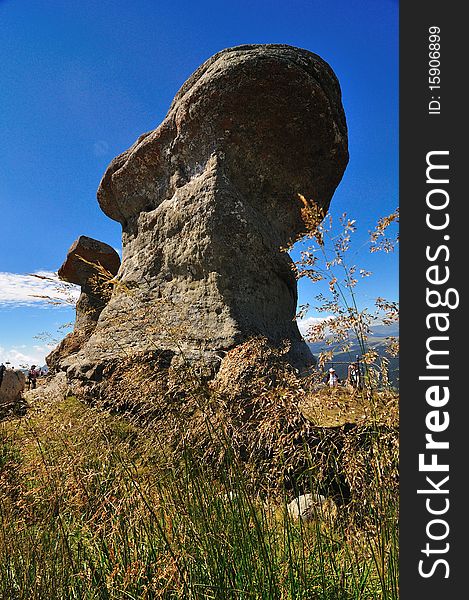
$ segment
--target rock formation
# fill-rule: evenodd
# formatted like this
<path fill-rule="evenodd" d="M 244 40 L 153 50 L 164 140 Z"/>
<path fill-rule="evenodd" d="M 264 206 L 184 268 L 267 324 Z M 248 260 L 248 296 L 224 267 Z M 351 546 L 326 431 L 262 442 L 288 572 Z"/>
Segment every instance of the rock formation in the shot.
<path fill-rule="evenodd" d="M 23 372 L 19 370 L 6 369 L 3 374 L 3 375 L 0 387 L 0 409 L 8 409 L 14 407 L 22 398 L 22 394 L 25 388 L 26 378 Z"/>
<path fill-rule="evenodd" d="M 329 66 L 320 57 L 308 51 L 284 45 L 248 45 L 223 50 L 204 63 L 181 87 L 160 127 L 139 137 L 133 146 L 111 162 L 101 182 L 97 198 L 104 213 L 123 225 L 123 260 L 110 301 L 100 313 L 93 333 L 79 351 L 62 362 L 70 377 L 100 377 L 97 365 L 110 364 L 129 354 L 162 351 L 185 356 L 190 362 L 206 362 L 216 370 L 226 351 L 258 335 L 274 346 L 287 342 L 290 350 L 284 354 L 285 360 L 302 372 L 314 362 L 294 320 L 297 302 L 297 288 L 290 257 L 280 250 L 307 232 L 298 196 L 299 192 L 325 212 L 348 162 L 347 133 L 338 81 Z"/>
<path fill-rule="evenodd" d="M 49 369 L 58 370 L 61 362 L 64 358 L 79 351 L 82 346 L 89 338 L 96 327 L 100 315 L 110 296 L 111 290 L 102 284 L 105 280 L 114 277 L 117 273 L 120 266 L 120 258 L 116 251 L 110 246 L 104 243 L 86 236 L 80 236 L 72 245 L 68 251 L 66 259 L 58 271 L 59 278 L 64 281 L 81 286 L 81 293 L 76 305 L 76 320 L 73 332 L 66 336 L 59 345 L 46 359 Z"/>

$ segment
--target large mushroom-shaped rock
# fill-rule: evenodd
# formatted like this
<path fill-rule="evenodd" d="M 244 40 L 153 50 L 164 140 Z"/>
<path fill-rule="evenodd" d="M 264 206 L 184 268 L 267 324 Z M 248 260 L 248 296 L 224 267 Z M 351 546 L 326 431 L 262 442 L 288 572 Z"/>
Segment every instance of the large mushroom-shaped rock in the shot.
<path fill-rule="evenodd" d="M 84 372 L 89 364 L 117 358 L 128 352 L 149 352 L 159 349 L 183 353 L 188 360 L 216 363 L 225 351 L 258 335 L 274 345 L 287 341 L 291 350 L 283 356 L 291 365 L 304 371 L 314 360 L 295 323 L 297 287 L 290 257 L 280 250 L 306 232 L 299 192 L 324 213 L 348 163 L 347 132 L 338 81 L 329 66 L 314 53 L 285 45 L 247 45 L 223 50 L 204 63 L 185 83 L 176 96 L 164 121 L 157 129 L 140 137 L 133 146 L 111 162 L 98 189 L 98 201 L 103 211 L 123 226 L 123 260 L 119 275 L 120 285 L 99 317 L 97 328 L 79 355 L 81 364 L 70 362 L 71 370 Z"/>
<path fill-rule="evenodd" d="M 96 326 L 100 315 L 110 297 L 111 289 L 105 285 L 106 281 L 116 275 L 120 266 L 120 256 L 110 245 L 86 236 L 80 236 L 72 245 L 68 251 L 66 259 L 58 271 L 59 278 L 67 282 L 81 286 L 81 293 L 76 305 L 76 319 L 73 332 L 65 337 L 59 345 L 46 359 L 48 366 L 55 370 L 59 370 L 61 361 L 66 357 L 79 351 L 84 342 L 89 338 Z"/>

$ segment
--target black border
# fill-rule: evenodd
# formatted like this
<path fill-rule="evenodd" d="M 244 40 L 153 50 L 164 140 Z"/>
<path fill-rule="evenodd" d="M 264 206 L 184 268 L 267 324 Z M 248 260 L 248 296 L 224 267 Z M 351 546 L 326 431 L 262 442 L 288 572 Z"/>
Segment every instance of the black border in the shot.
<path fill-rule="evenodd" d="M 467 287 L 469 227 L 465 209 L 468 202 L 466 184 L 467 129 L 466 98 L 468 25 L 463 14 L 464 3 L 429 1 L 424 3 L 400 2 L 400 196 L 401 226 L 400 298 L 401 308 L 400 400 L 400 594 L 402 600 L 421 598 L 428 600 L 462 598 L 469 596 L 465 579 L 469 572 L 468 555 L 468 506 L 466 476 L 468 472 L 469 423 L 467 409 L 469 402 L 469 350 L 465 345 L 468 337 L 466 292 Z M 449 492 L 450 508 L 444 516 L 449 524 L 449 551 L 433 558 L 445 558 L 449 565 L 449 577 L 445 579 L 446 567 L 438 566 L 431 577 L 423 578 L 418 571 L 419 560 L 426 557 L 421 552 L 427 541 L 426 526 L 431 517 L 425 509 L 425 495 L 416 494 L 418 489 L 426 488 L 425 473 L 419 472 L 418 455 L 425 451 L 426 415 L 430 409 L 424 396 L 429 383 L 418 378 L 425 374 L 428 330 L 424 319 L 430 311 L 426 303 L 426 271 L 429 265 L 425 254 L 427 245 L 436 248 L 444 233 L 432 231 L 426 225 L 426 195 L 430 188 L 426 181 L 426 154 L 433 150 L 449 150 L 449 185 L 445 186 L 450 194 L 448 240 L 450 255 L 448 262 L 439 262 L 450 267 L 449 286 L 459 290 L 459 307 L 450 311 L 449 354 L 444 359 L 448 365 L 450 399 L 446 407 L 450 418 L 450 426 L 439 438 L 449 440 L 449 449 L 440 451 L 438 460 L 449 463 Z M 429 62 L 428 33 L 432 25 L 441 28 L 441 94 L 429 91 Z M 441 114 L 428 114 L 428 105 L 432 94 L 441 97 Z M 446 474 L 435 473 L 435 481 Z"/>

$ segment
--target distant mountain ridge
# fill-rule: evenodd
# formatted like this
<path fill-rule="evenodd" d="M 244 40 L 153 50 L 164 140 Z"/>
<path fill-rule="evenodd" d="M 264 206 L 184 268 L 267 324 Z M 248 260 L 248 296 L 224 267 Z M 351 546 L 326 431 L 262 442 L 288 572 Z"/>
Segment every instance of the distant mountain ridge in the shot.
<path fill-rule="evenodd" d="M 386 338 L 393 337 L 399 337 L 399 325 L 372 325 L 367 344 L 369 348 L 377 351 L 379 356 L 389 359 L 389 379 L 392 386 L 398 388 L 399 386 L 399 358 L 390 357 L 386 350 L 387 346 Z M 333 367 L 336 371 L 340 380 L 345 380 L 347 376 L 348 365 L 356 360 L 357 356 L 361 357 L 362 353 L 358 340 L 354 340 L 351 334 L 351 346 L 349 351 L 345 352 L 335 352 L 332 360 L 326 363 L 325 368 Z M 311 351 L 316 357 L 322 352 L 330 350 L 334 350 L 334 345 L 327 345 L 324 340 L 320 342 L 307 342 Z"/>
<path fill-rule="evenodd" d="M 36 366 L 36 370 L 40 371 L 43 373 L 47 373 L 48 371 L 49 370 L 47 365 L 45 365 L 41 367 Z M 29 368 L 26 368 L 20 367 L 18 370 L 22 371 L 23 373 L 28 374 L 29 370 Z"/>

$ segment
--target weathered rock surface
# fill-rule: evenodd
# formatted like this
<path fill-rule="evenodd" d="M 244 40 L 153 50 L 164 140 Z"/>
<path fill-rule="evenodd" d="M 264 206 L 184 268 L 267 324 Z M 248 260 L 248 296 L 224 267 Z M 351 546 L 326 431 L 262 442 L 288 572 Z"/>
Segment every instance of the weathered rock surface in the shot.
<path fill-rule="evenodd" d="M 39 405 L 43 411 L 47 404 L 56 404 L 65 398 L 68 394 L 70 390 L 66 378 L 66 374 L 63 372 L 59 372 L 53 377 L 48 377 L 41 382 L 43 383 L 34 389 L 24 392 L 24 397 L 27 402 L 29 407 L 33 407 L 35 405 Z"/>
<path fill-rule="evenodd" d="M 7 369 L 4 372 L 0 388 L 0 406 L 3 408 L 9 407 L 20 401 L 26 384 L 26 378 L 23 372 L 19 370 Z"/>
<path fill-rule="evenodd" d="M 100 315 L 110 296 L 111 290 L 103 285 L 103 281 L 116 275 L 120 266 L 120 257 L 112 247 L 104 243 L 86 236 L 80 236 L 72 245 L 68 251 L 66 259 L 58 271 L 60 279 L 81 286 L 81 293 L 76 305 L 76 320 L 73 332 L 66 336 L 59 345 L 45 360 L 50 368 L 58 371 L 61 362 L 64 358 L 79 351 L 83 344 L 89 339 L 97 324 Z"/>
<path fill-rule="evenodd" d="M 217 368 L 226 351 L 255 336 L 263 336 L 273 345 L 290 344 L 284 359 L 302 372 L 314 361 L 296 326 L 297 287 L 289 256 L 279 250 L 306 232 L 298 192 L 326 211 L 348 161 L 347 132 L 339 85 L 333 72 L 322 59 L 308 51 L 284 45 L 252 45 L 226 49 L 209 59 L 190 77 L 177 94 L 164 121 L 157 129 L 140 137 L 130 149 L 111 161 L 98 190 L 98 202 L 105 213 L 123 226 L 123 261 L 118 276 L 120 284 L 99 316 L 95 330 L 80 351 L 63 362 L 71 377 L 95 374 L 97 365 L 108 363 L 134 352 L 168 351 L 183 354 L 191 361 L 205 361 Z"/>

